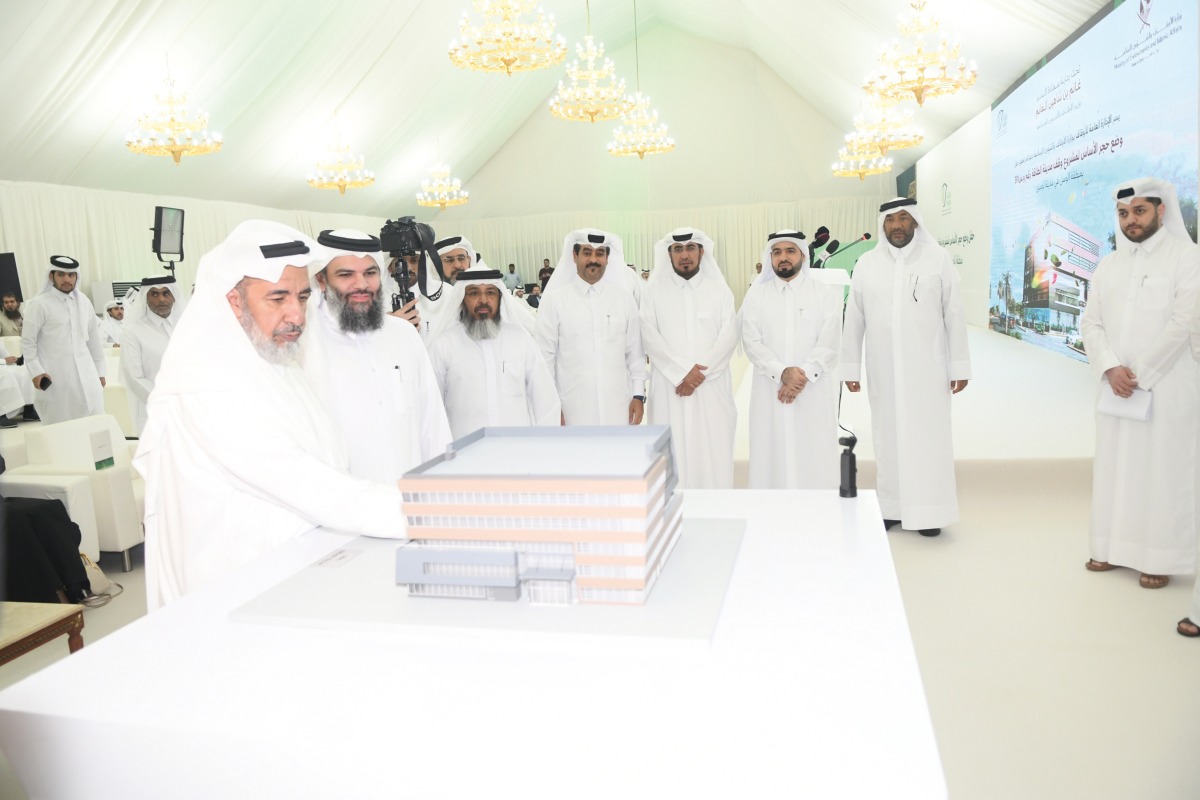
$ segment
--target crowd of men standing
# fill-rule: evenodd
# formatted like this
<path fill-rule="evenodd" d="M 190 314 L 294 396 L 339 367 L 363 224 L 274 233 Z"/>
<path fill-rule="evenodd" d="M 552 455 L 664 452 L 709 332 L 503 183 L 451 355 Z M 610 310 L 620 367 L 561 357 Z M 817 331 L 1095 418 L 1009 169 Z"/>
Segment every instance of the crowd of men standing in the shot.
<path fill-rule="evenodd" d="M 848 291 L 812 267 L 805 234 L 779 230 L 764 241 L 760 269 L 738 311 L 710 237 L 693 227 L 673 230 L 655 244 L 652 272 L 627 269 L 620 236 L 586 228 L 567 234 L 556 266 L 544 260 L 533 302 L 514 267 L 494 271 L 464 236 L 449 236 L 434 245 L 445 271 L 418 287 L 417 260 L 387 259 L 376 237 L 356 231 L 324 231 L 316 240 L 276 223 L 247 221 L 202 259 L 188 313 L 172 279 L 146 279 L 136 299 L 101 322 L 76 286 L 79 264 L 55 255 L 44 288 L 21 311 L 5 301 L 3 321 L 18 325 L 38 411 L 47 423 L 102 412 L 103 341 L 120 346 L 123 379 L 139 405 L 135 423 L 143 433 L 135 463 L 146 479 L 147 584 L 152 608 L 203 585 L 290 537 L 315 526 L 379 536 L 404 537 L 397 478 L 483 426 L 662 424 L 671 430 L 681 488 L 732 489 L 736 419 L 731 361 L 740 345 L 751 364 L 749 488 L 828 489 L 838 486 L 838 413 L 841 391 L 868 390 L 883 523 L 935 536 L 958 520 L 950 415 L 951 400 L 972 378 L 957 270 L 924 225 L 914 200 L 898 198 L 879 207 L 879 245 L 857 262 Z M 1116 190 L 1117 251 L 1101 263 L 1081 328 L 1098 377 L 1097 463 L 1089 571 L 1133 567 L 1149 589 L 1192 570 L 1195 558 L 1200 266 L 1170 184 L 1148 178 Z M 416 298 L 393 313 L 387 300 L 415 286 Z M 1189 617 L 1178 624 L 1181 635 L 1200 636 Z"/>

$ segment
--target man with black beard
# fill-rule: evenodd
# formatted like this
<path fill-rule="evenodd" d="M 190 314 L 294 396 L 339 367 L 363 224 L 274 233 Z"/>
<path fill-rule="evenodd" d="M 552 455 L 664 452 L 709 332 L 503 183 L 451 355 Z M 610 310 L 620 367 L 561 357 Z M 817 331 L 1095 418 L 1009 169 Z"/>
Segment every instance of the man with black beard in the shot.
<path fill-rule="evenodd" d="M 429 355 L 448 415 L 453 436 L 456 440 L 485 426 L 559 425 L 561 406 L 550 372 L 534 340 L 520 323 L 515 301 L 506 290 L 500 272 L 488 268 L 476 267 L 460 273 L 456 283 L 446 294 L 447 310 L 440 318 L 429 348 Z"/>
<path fill-rule="evenodd" d="M 22 332 L 23 318 L 20 309 L 20 302 L 15 293 L 11 292 L 3 293 L 2 302 L 3 314 L 0 318 L 0 336 L 20 336 Z"/>
<path fill-rule="evenodd" d="M 379 239 L 356 230 L 323 231 L 317 241 L 324 249 L 308 267 L 317 287 L 316 303 L 309 303 L 304 370 L 314 391 L 326 407 L 347 448 L 350 475 L 392 484 L 404 473 L 444 451 L 451 435 L 440 395 L 421 337 L 410 323 L 384 313 L 382 278 L 385 262 Z"/>

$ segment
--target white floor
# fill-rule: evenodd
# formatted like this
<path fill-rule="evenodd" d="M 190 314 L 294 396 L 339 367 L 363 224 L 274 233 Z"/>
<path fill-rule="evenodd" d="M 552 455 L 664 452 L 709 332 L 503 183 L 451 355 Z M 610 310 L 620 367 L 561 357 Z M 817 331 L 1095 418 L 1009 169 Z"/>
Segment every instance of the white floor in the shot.
<path fill-rule="evenodd" d="M 1200 770 L 1190 759 L 1200 738 L 1200 642 L 1177 636 L 1173 624 L 1187 612 L 1191 579 L 1178 579 L 1157 592 L 1139 588 L 1132 572 L 1090 573 L 1084 570 L 1090 479 L 1090 437 L 1090 407 L 1079 409 L 1079 398 L 1035 397 L 1031 386 L 1087 394 L 1086 368 L 983 331 L 972 331 L 977 380 L 956 402 L 959 492 L 963 521 L 934 540 L 895 529 L 889 536 L 952 799 L 1200 798 Z M 90 643 L 145 613 L 140 547 L 133 573 L 122 574 L 116 558 L 102 564 L 128 591 L 106 608 L 86 611 L 85 641 Z M 67 654 L 64 639 L 0 668 L 1 689 Z M 0 799 L 25 797 L 0 758 Z M 133 759 L 95 782 L 120 797 L 120 772 L 137 766 Z M 861 454 L 869 457 L 869 419 L 864 406 L 856 411 Z M 873 486 L 873 463 L 860 459 L 860 489 Z M 1009 417 L 1034 407 L 1043 409 L 1037 424 Z M 745 415 L 747 394 L 739 393 L 739 407 Z"/>

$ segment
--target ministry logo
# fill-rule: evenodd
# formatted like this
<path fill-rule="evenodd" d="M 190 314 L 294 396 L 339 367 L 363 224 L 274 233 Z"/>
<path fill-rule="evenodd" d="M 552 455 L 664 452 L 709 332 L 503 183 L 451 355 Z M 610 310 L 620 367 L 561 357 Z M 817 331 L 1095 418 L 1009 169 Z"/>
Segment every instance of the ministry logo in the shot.
<path fill-rule="evenodd" d="M 996 132 L 997 136 L 1003 136 L 1007 131 L 1007 110 L 1001 109 L 995 113 L 996 121 Z"/>
<path fill-rule="evenodd" d="M 947 183 L 943 183 L 941 187 L 941 214 L 944 216 L 952 213 L 952 194 Z"/>

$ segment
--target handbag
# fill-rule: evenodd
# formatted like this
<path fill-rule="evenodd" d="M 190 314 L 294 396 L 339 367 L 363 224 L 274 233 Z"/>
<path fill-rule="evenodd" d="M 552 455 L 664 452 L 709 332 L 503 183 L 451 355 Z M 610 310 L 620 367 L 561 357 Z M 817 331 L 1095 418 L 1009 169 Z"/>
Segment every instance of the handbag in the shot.
<path fill-rule="evenodd" d="M 108 579 L 99 566 L 92 561 L 86 554 L 79 553 L 90 585 L 90 590 L 85 593 L 81 601 L 82 605 L 91 608 L 101 607 L 108 604 L 112 599 L 123 592 L 123 586 Z"/>

